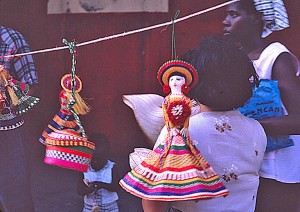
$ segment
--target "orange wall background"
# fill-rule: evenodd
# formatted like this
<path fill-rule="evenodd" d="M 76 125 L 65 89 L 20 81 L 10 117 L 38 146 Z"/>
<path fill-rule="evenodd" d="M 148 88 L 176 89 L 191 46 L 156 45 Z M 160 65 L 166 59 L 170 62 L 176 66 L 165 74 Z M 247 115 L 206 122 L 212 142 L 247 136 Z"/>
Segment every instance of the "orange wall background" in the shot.
<path fill-rule="evenodd" d="M 92 110 L 87 116 L 81 116 L 81 120 L 85 129 L 88 134 L 95 131 L 100 131 L 106 134 L 112 143 L 112 157 L 123 158 L 120 162 L 127 166 L 128 153 L 135 147 L 147 146 L 146 139 L 136 122 L 131 109 L 122 102 L 122 94 L 151 93 L 162 94 L 161 88 L 156 79 L 157 69 L 165 62 L 171 58 L 171 35 L 172 25 L 166 28 L 160 28 L 136 34 L 101 42 L 77 48 L 78 52 L 76 70 L 76 74 L 80 76 L 83 82 L 83 89 L 81 96 L 87 98 L 87 102 L 91 105 Z M 63 46 L 62 39 L 74 40 L 79 43 L 111 35 L 129 31 L 170 21 L 174 16 L 177 10 L 180 10 L 179 18 L 224 2 L 219 0 L 169 0 L 169 13 L 108 13 L 86 14 L 63 14 L 47 15 L 47 1 L 35 0 L 6 0 L 0 2 L 0 25 L 13 28 L 23 34 L 31 46 L 32 50 L 37 50 Z M 58 94 L 60 90 L 60 79 L 63 74 L 71 72 L 71 56 L 68 50 L 63 50 L 34 55 L 40 79 L 40 94 L 41 102 L 34 111 L 27 115 L 26 119 L 32 119 L 29 123 L 33 134 L 32 144 L 40 147 L 39 151 L 43 152 L 43 147 L 38 142 L 38 138 L 43 129 L 50 121 L 54 115 L 59 109 Z M 175 30 L 177 55 L 180 55 L 197 46 L 203 36 L 220 33 L 222 29 L 222 21 L 225 15 L 223 7 L 215 11 L 186 20 L 176 24 Z M 300 2 L 293 0 L 285 0 L 290 19 L 290 28 L 269 36 L 273 40 L 279 40 L 288 46 L 296 55 L 300 58 L 300 19 L 298 15 L 300 11 Z"/>

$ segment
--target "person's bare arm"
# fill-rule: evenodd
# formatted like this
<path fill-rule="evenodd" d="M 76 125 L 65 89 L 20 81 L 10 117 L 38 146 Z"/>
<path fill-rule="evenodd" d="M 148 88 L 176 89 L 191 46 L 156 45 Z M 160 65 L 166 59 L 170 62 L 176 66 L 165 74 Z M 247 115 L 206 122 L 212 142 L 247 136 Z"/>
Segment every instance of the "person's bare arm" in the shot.
<path fill-rule="evenodd" d="M 93 192 L 96 189 L 94 188 L 89 186 L 84 183 L 84 177 L 83 173 L 79 173 L 78 177 L 77 186 L 77 193 L 82 196 L 86 195 Z"/>
<path fill-rule="evenodd" d="M 282 53 L 277 59 L 274 64 L 273 69 L 273 74 L 272 78 L 278 81 L 279 87 L 280 92 L 282 101 L 288 112 L 288 116 L 270 118 L 259 120 L 265 130 L 268 135 L 281 135 L 300 134 L 300 123 L 299 125 L 300 117 L 300 77 L 297 77 L 296 74 L 297 68 L 293 65 L 292 56 L 288 53 Z"/>

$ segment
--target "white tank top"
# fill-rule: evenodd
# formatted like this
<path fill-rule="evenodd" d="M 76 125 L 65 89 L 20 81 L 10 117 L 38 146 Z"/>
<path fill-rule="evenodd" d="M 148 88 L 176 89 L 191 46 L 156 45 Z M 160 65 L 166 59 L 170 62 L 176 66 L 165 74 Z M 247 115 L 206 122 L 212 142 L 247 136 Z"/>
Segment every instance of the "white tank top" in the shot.
<path fill-rule="evenodd" d="M 274 179 L 281 182 L 290 183 L 299 183 L 300 181 L 300 135 L 292 135 L 290 136 L 293 140 L 295 145 L 291 147 L 281 149 L 265 153 L 264 159 L 261 167 L 260 174 L 262 177 L 267 178 Z M 258 59 L 253 61 L 255 69 L 260 79 L 272 79 L 272 69 L 275 62 L 278 56 L 282 53 L 286 52 L 292 55 L 294 59 L 295 68 L 296 66 L 299 69 L 294 71 L 299 77 L 300 70 L 300 66 L 298 61 L 296 57 L 283 45 L 281 43 L 275 42 L 266 47 L 263 51 Z"/>

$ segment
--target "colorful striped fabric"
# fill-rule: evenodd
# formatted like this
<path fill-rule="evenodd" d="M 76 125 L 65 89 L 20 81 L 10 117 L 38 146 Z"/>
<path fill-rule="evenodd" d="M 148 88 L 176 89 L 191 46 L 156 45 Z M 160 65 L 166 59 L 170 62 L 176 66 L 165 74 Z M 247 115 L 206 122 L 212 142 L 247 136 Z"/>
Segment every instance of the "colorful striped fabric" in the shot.
<path fill-rule="evenodd" d="M 214 171 L 196 148 L 192 145 L 190 137 L 184 138 L 179 134 L 173 137 L 168 137 L 169 142 L 166 142 L 167 145 L 161 144 L 153 151 L 150 154 L 143 162 L 130 172 L 120 181 L 120 185 L 128 192 L 143 199 L 152 200 L 169 201 L 188 200 L 209 199 L 215 197 L 228 195 L 228 191 L 220 180 L 219 176 Z"/>
<path fill-rule="evenodd" d="M 39 140 L 41 143 L 45 144 L 45 137 L 52 132 L 57 132 L 58 130 L 67 129 L 71 129 L 75 131 L 76 132 L 80 132 L 80 130 L 78 125 L 76 122 L 75 118 L 68 112 L 64 110 L 60 110 L 54 117 L 53 119 L 43 132 Z"/>
<path fill-rule="evenodd" d="M 65 129 L 69 129 L 79 133 L 81 133 L 80 128 L 71 112 L 68 110 L 67 105 L 67 100 L 66 93 L 63 89 L 60 95 L 60 100 L 61 108 L 59 112 L 55 115 L 53 119 L 50 123 L 45 129 L 42 133 L 41 138 L 40 136 L 39 140 L 41 143 L 46 144 L 45 142 L 45 138 L 52 132 L 56 132 Z"/>
<path fill-rule="evenodd" d="M 274 31 L 281 30 L 285 29 L 285 28 L 289 27 L 289 22 L 287 13 L 286 9 L 282 0 L 254 0 L 254 4 L 256 8 L 256 10 L 262 13 L 263 13 L 263 17 L 265 23 L 262 35 L 263 38 L 266 37 Z"/>

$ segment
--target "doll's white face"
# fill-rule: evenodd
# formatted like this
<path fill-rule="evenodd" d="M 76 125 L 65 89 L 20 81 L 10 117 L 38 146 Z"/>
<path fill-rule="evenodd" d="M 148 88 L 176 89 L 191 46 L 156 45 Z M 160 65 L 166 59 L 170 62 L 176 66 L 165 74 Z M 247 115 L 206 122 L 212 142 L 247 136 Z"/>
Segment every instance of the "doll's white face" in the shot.
<path fill-rule="evenodd" d="M 175 76 L 171 76 L 169 79 L 169 85 L 171 89 L 171 92 L 174 93 L 181 93 L 181 89 L 183 84 L 185 84 L 185 78 L 181 76 L 173 75 Z"/>

